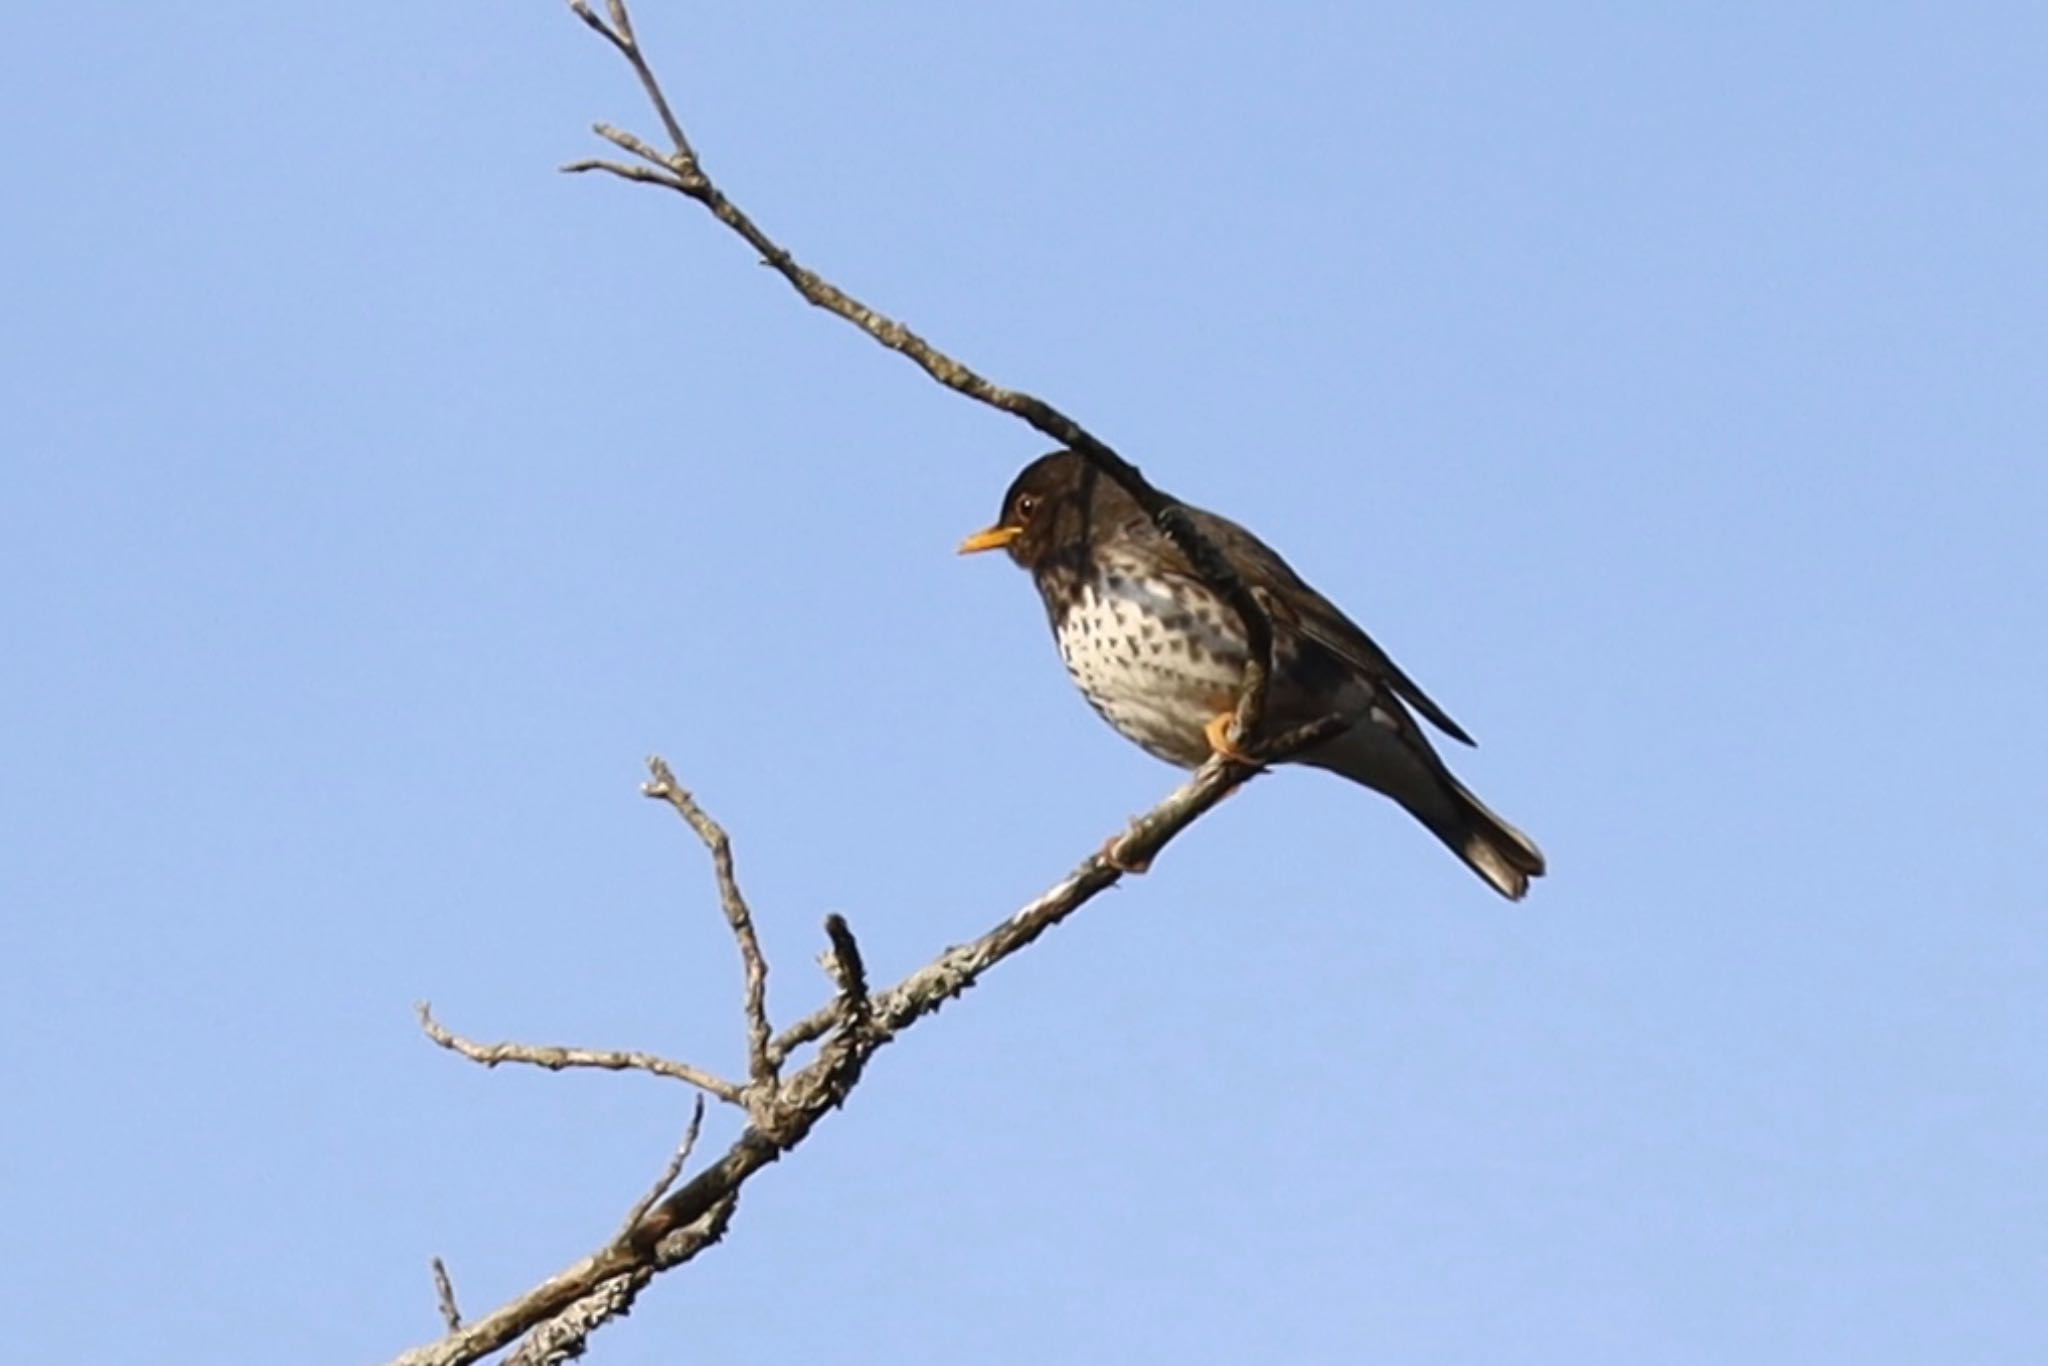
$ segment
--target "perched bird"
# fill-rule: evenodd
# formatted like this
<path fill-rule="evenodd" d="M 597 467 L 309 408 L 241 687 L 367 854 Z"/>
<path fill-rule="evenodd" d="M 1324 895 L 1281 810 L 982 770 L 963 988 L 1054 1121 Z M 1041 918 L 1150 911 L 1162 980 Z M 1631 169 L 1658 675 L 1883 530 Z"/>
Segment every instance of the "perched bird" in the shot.
<path fill-rule="evenodd" d="M 1001 548 L 1033 575 L 1069 673 L 1089 703 L 1119 732 L 1162 760 L 1191 769 L 1219 751 L 1236 758 L 1229 732 L 1247 658 L 1247 641 L 1237 613 L 1195 573 L 1186 556 L 1123 489 L 1077 452 L 1062 449 L 1025 467 L 1005 494 L 998 523 L 963 542 L 962 554 Z M 1356 625 L 1294 573 L 1279 555 L 1240 525 L 1190 506 L 1192 521 L 1250 588 L 1273 622 L 1274 646 L 1264 725 L 1271 734 L 1333 714 L 1355 718 L 1348 728 L 1290 760 L 1329 770 L 1393 798 L 1503 896 L 1518 900 L 1546 865 L 1533 841 L 1488 809 L 1452 775 L 1408 711 L 1409 705 L 1448 735 L 1469 745 L 1472 739 Z"/>

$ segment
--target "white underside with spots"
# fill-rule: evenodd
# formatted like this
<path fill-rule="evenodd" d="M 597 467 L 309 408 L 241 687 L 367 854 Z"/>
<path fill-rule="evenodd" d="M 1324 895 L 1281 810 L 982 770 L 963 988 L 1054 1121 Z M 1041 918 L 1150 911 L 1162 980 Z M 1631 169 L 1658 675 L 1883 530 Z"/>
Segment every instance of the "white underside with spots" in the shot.
<path fill-rule="evenodd" d="M 1053 626 L 1066 668 L 1085 698 L 1120 733 L 1160 759 L 1185 767 L 1197 767 L 1211 756 L 1205 725 L 1237 704 L 1246 654 L 1237 618 L 1210 590 L 1187 579 L 1144 579 L 1130 563 L 1109 562 L 1076 584 L 1070 570 L 1038 583 L 1047 604 L 1070 604 Z M 1535 844 L 1483 805 L 1449 773 L 1391 691 L 1318 645 L 1311 648 L 1276 623 L 1274 690 L 1269 694 L 1267 720 L 1304 721 L 1333 710 L 1352 719 L 1353 725 L 1293 760 L 1331 771 L 1392 798 L 1423 823 L 1496 890 L 1518 899 L 1544 867 Z"/>
<path fill-rule="evenodd" d="M 1211 751 L 1202 727 L 1212 716 L 1232 708 L 1243 677 L 1243 642 L 1227 609 L 1194 593 L 1176 598 L 1167 584 L 1111 574 L 1082 585 L 1078 602 L 1054 628 L 1068 673 L 1090 703 L 1122 734 L 1163 760 L 1189 767 L 1201 764 Z"/>

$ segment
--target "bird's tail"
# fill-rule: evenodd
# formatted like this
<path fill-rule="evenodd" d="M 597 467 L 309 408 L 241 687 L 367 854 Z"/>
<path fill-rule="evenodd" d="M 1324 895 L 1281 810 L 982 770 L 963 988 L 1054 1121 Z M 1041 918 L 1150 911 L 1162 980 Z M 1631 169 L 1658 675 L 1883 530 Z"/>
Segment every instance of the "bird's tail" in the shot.
<path fill-rule="evenodd" d="M 1390 797 L 1421 822 L 1493 888 L 1509 899 L 1518 900 L 1527 893 L 1529 881 L 1545 872 L 1544 857 L 1529 838 L 1492 811 L 1454 777 L 1403 713 L 1398 726 L 1367 719 L 1303 756 L 1303 761 L 1335 772 Z"/>
<path fill-rule="evenodd" d="M 1432 831 L 1476 873 L 1509 900 L 1519 900 L 1526 894 L 1530 879 L 1544 875 L 1545 863 L 1542 853 L 1530 838 L 1496 814 L 1447 772 L 1442 775 L 1450 800 L 1439 805 L 1425 819 Z"/>

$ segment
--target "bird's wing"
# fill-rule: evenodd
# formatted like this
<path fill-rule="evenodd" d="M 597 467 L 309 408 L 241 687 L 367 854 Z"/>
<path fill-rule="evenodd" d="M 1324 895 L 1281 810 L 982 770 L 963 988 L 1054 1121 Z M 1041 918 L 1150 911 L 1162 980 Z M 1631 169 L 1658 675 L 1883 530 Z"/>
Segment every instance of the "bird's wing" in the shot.
<path fill-rule="evenodd" d="M 1368 634 L 1298 576 L 1277 553 L 1244 528 L 1220 516 L 1190 508 L 1197 525 L 1234 563 L 1271 617 L 1312 640 L 1369 679 L 1386 685 L 1446 734 L 1469 746 L 1477 742 L 1396 665 Z"/>

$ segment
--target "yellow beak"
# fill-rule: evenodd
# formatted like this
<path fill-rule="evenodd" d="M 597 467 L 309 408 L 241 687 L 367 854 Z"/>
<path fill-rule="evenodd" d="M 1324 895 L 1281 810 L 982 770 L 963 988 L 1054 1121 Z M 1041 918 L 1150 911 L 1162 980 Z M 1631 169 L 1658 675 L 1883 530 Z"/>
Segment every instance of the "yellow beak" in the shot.
<path fill-rule="evenodd" d="M 1005 547 L 1021 535 L 1023 530 L 1021 526 L 1008 525 L 992 527 L 976 533 L 965 539 L 958 548 L 958 553 L 965 554 L 976 553 Z"/>

